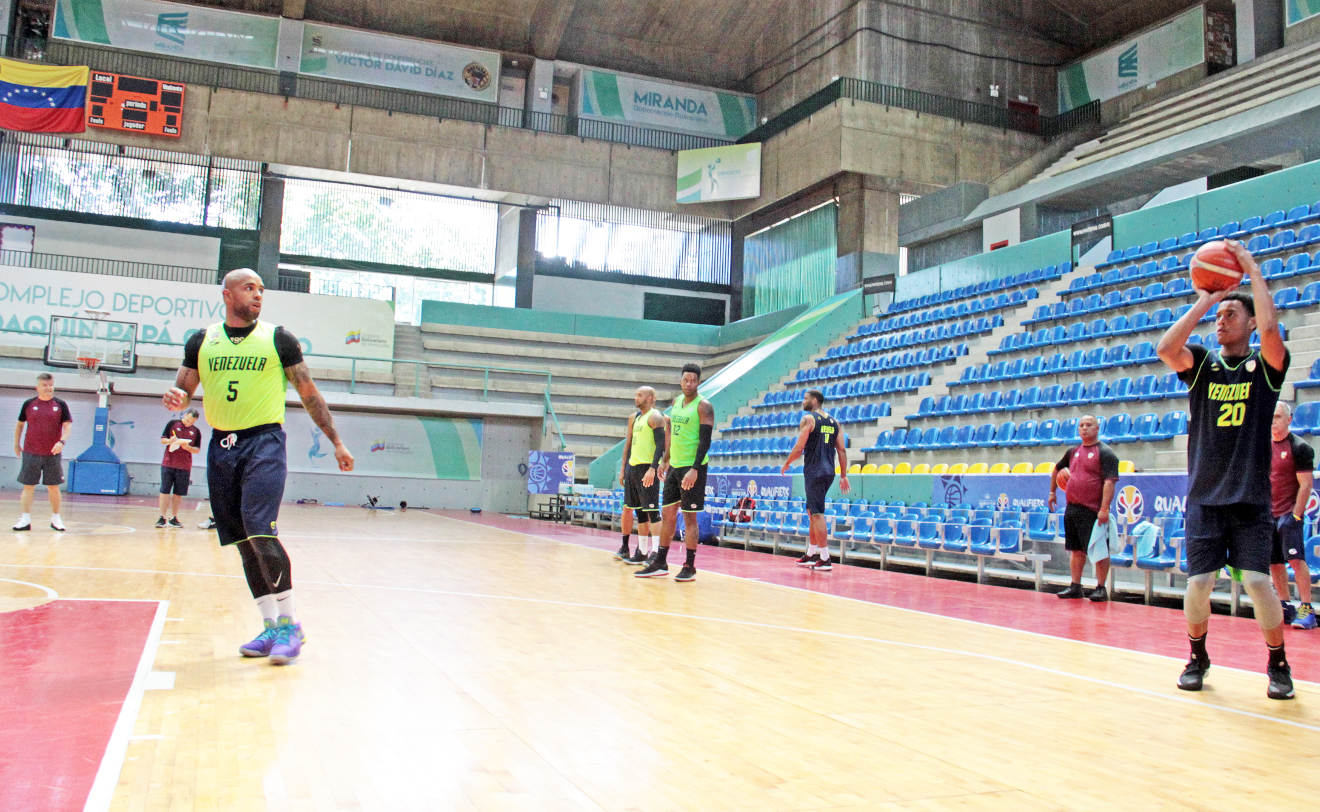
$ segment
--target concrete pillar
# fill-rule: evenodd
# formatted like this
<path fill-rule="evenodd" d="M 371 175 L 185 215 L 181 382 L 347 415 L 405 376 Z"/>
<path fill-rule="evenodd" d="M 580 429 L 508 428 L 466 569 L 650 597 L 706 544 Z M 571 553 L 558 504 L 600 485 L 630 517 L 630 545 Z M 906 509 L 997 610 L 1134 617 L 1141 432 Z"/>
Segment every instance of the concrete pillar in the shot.
<path fill-rule="evenodd" d="M 744 241 L 749 231 L 748 223 L 745 219 L 731 223 L 730 260 L 729 291 L 730 298 L 728 318 L 730 322 L 738 320 L 751 313 L 744 314 Z"/>
<path fill-rule="evenodd" d="M 874 177 L 856 174 L 847 174 L 835 185 L 838 204 L 836 293 L 860 287 L 866 269 L 877 267 L 897 267 L 898 243 L 898 216 L 899 194 L 884 188 L 884 182 Z"/>
<path fill-rule="evenodd" d="M 533 290 L 535 271 L 537 215 L 537 209 L 523 208 L 519 210 L 518 224 L 517 256 L 514 307 L 529 309 L 533 307 Z"/>
<path fill-rule="evenodd" d="M 519 243 L 521 224 L 521 208 L 516 206 L 500 205 L 498 209 L 494 275 L 494 292 L 492 304 L 499 307 L 515 307 L 518 268 Z"/>
<path fill-rule="evenodd" d="M 553 112 L 554 60 L 536 59 L 528 73 L 526 85 L 526 103 L 525 108 L 528 112 L 549 114 Z"/>
<path fill-rule="evenodd" d="M 273 290 L 278 290 L 278 267 L 282 226 L 282 215 L 284 184 L 283 179 L 263 175 L 261 186 L 259 236 L 256 272 L 260 275 L 265 286 Z"/>

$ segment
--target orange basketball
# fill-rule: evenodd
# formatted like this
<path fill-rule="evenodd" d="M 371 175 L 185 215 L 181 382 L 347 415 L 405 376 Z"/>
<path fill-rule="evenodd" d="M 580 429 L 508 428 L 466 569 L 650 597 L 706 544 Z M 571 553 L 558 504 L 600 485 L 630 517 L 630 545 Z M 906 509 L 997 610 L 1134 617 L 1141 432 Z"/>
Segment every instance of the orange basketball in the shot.
<path fill-rule="evenodd" d="M 1241 284 L 1243 271 L 1235 256 L 1228 248 L 1224 241 L 1218 240 L 1203 244 L 1195 253 L 1190 264 L 1190 275 L 1193 288 L 1212 292 L 1233 288 Z"/>
<path fill-rule="evenodd" d="M 1059 469 L 1056 475 L 1056 481 L 1058 488 L 1066 493 L 1068 484 L 1070 480 L 1070 472 L 1068 468 Z"/>

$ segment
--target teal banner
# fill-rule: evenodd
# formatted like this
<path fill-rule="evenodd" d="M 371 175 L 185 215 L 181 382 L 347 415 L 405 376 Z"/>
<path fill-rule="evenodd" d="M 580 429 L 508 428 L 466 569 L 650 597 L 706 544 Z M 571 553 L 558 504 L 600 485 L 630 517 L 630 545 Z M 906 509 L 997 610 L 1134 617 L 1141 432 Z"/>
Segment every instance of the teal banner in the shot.
<path fill-rule="evenodd" d="M 52 37 L 191 59 L 271 69 L 275 69 L 280 18 L 156 0 L 56 0 Z"/>
<path fill-rule="evenodd" d="M 756 127 L 756 99 L 751 96 L 650 80 L 606 71 L 583 69 L 579 82 L 579 114 L 583 117 L 736 140 Z"/>
<path fill-rule="evenodd" d="M 1286 25 L 1292 25 L 1320 14 L 1320 0 L 1286 0 Z"/>

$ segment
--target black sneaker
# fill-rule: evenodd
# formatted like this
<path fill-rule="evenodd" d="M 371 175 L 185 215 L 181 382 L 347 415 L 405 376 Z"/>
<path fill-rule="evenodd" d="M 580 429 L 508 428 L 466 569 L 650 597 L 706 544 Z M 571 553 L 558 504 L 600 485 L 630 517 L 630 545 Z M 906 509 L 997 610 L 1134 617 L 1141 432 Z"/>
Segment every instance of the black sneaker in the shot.
<path fill-rule="evenodd" d="M 25 524 L 19 525 L 14 525 L 11 529 L 16 532 L 21 531 L 30 531 L 31 527 L 30 522 Z"/>
<path fill-rule="evenodd" d="M 167 525 L 165 518 L 163 516 L 159 516 L 154 525 L 155 528 L 165 528 Z"/>
<path fill-rule="evenodd" d="M 818 560 L 809 568 L 815 572 L 825 572 L 832 571 L 832 565 L 830 560 Z"/>
<path fill-rule="evenodd" d="M 613 557 L 617 560 L 622 561 L 628 560 L 630 556 L 630 549 L 628 544 L 624 542 L 619 549 L 615 552 Z"/>
<path fill-rule="evenodd" d="M 1076 584 L 1072 584 L 1066 589 L 1056 594 L 1059 599 L 1080 599 L 1084 597 L 1083 591 L 1080 585 Z"/>
<path fill-rule="evenodd" d="M 1284 625 L 1287 625 L 1291 626 L 1297 616 L 1297 609 L 1289 602 L 1285 601 L 1281 601 L 1284 619 L 1283 620 Z"/>
<path fill-rule="evenodd" d="M 1208 672 L 1210 665 L 1208 660 L 1202 661 L 1193 656 L 1188 662 L 1178 681 L 1177 687 L 1182 690 L 1189 691 L 1202 691 L 1204 677 Z M 1291 691 L 1291 682 L 1289 677 L 1289 688 Z M 1272 691 L 1273 685 L 1273 679 L 1270 686 Z"/>
<path fill-rule="evenodd" d="M 205 530 L 214 529 L 216 528 L 216 523 L 213 517 L 208 517 L 208 519 L 204 521 L 199 523 L 198 527 Z"/>
<path fill-rule="evenodd" d="M 668 566 L 659 562 L 655 557 L 651 557 L 642 569 L 634 573 L 635 577 L 643 578 L 664 577 L 668 576 Z"/>
<path fill-rule="evenodd" d="M 1107 602 L 1109 599 L 1106 587 L 1102 585 L 1094 589 L 1089 591 L 1086 597 L 1093 602 Z"/>
<path fill-rule="evenodd" d="M 1269 679 L 1267 694 L 1268 698 L 1280 700 L 1294 698 L 1294 689 L 1290 666 L 1285 663 L 1278 667 L 1268 667 L 1267 672 Z"/>
<path fill-rule="evenodd" d="M 680 582 L 689 582 L 695 580 L 696 574 L 697 572 L 695 567 L 690 565 L 684 565 L 677 574 L 674 580 Z"/>
<path fill-rule="evenodd" d="M 183 528 L 184 526 L 178 519 L 177 517 L 172 517 L 167 523 L 169 527 L 174 528 Z"/>
<path fill-rule="evenodd" d="M 643 554 L 639 547 L 632 555 L 624 559 L 622 559 L 624 563 L 631 565 L 641 565 L 646 563 L 649 559 L 648 555 Z"/>
<path fill-rule="evenodd" d="M 812 567 L 819 562 L 819 555 L 815 554 L 807 555 L 805 554 L 795 562 L 797 566 L 808 567 Z"/>

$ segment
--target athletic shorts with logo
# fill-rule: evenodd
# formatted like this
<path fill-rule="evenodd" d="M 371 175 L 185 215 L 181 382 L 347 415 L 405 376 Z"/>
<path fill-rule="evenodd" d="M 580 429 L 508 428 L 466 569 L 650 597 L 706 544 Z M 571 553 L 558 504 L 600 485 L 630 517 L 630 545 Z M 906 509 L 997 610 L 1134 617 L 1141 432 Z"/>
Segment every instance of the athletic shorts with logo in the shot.
<path fill-rule="evenodd" d="M 1305 558 L 1303 522 L 1294 520 L 1290 514 L 1285 514 L 1287 519 L 1281 530 L 1279 526 L 1279 519 L 1275 519 L 1270 564 L 1284 564 L 1291 561 Z"/>
<path fill-rule="evenodd" d="M 1223 505 L 1204 505 L 1188 502 L 1186 510 L 1185 526 L 1188 570 L 1189 576 L 1216 572 L 1227 565 L 1242 570 L 1267 574 L 1272 553 L 1274 530 L 1274 522 L 1269 506 L 1246 503 Z"/>
<path fill-rule="evenodd" d="M 681 512 L 698 512 L 704 509 L 704 502 L 707 474 L 707 465 L 695 465 L 697 466 L 670 467 L 664 486 L 663 499 L 663 505 L 679 504 Z M 698 472 L 695 485 L 690 490 L 681 489 L 681 483 L 688 471 L 694 469 Z"/>
<path fill-rule="evenodd" d="M 212 511 L 220 544 L 226 545 L 257 536 L 276 537 L 278 514 L 284 491 L 287 470 L 286 435 L 278 424 L 272 426 L 232 433 L 213 431 L 207 458 L 207 477 Z"/>

